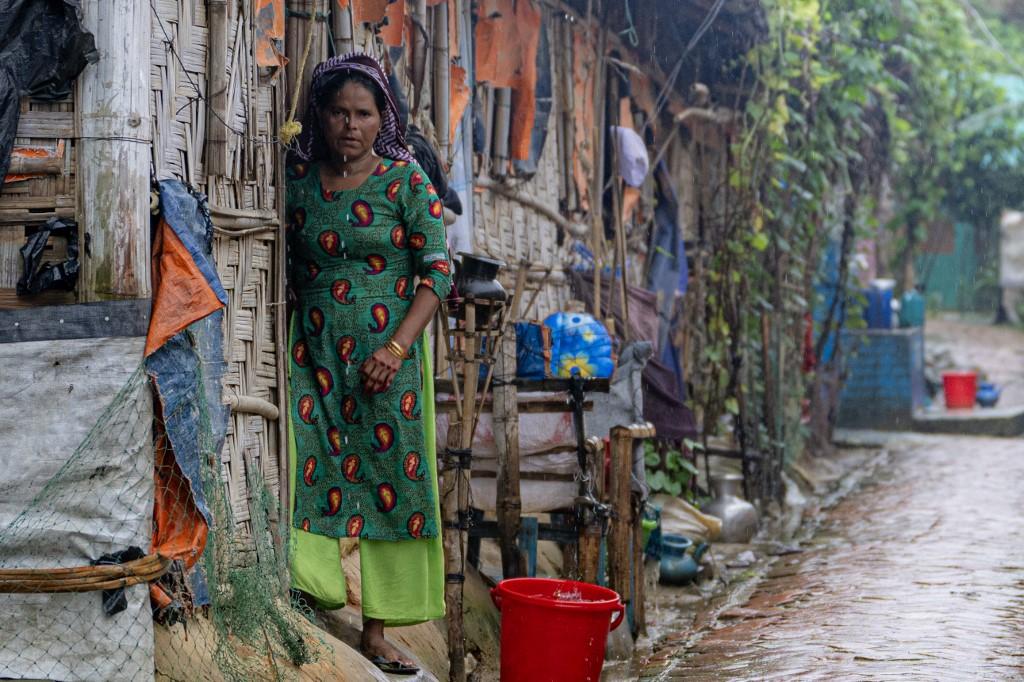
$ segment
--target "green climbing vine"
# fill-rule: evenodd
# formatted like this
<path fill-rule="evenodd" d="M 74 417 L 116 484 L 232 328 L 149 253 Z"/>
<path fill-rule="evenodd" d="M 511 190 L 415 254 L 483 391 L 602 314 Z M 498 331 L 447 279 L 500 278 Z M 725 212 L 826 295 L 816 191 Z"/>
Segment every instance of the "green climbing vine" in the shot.
<path fill-rule="evenodd" d="M 732 430 L 743 449 L 762 453 L 761 496 L 779 497 L 782 465 L 804 448 L 816 424 L 827 431 L 838 388 L 823 381 L 838 374 L 842 350 L 835 329 L 857 319 L 853 261 L 857 239 L 892 231 L 891 270 L 906 280 L 929 223 L 941 216 L 970 214 L 992 218 L 994 207 L 1024 201 L 1024 174 L 1011 150 L 1021 147 L 1020 109 L 1011 108 L 997 74 L 1014 68 L 999 38 L 987 33 L 983 16 L 962 0 L 765 0 L 770 35 L 743 58 L 739 123 L 730 130 L 716 188 L 702 197 L 702 257 L 697 274 L 707 282 L 696 292 L 693 403 L 709 436 L 721 425 Z M 811 344 L 805 340 L 810 310 L 819 313 Z M 1003 40 L 1016 46 L 1015 35 L 1003 28 Z M 815 441 L 816 447 L 826 447 L 828 432 Z"/>

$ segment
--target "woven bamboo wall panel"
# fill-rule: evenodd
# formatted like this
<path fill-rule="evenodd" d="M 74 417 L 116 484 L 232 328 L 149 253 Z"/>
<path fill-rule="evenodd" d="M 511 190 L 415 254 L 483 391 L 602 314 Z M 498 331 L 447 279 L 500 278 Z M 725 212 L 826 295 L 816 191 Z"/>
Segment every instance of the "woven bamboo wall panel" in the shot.
<path fill-rule="evenodd" d="M 158 0 L 155 5 L 157 11 L 152 17 L 151 71 L 154 167 L 157 178 L 179 178 L 196 188 L 203 185 L 203 150 L 205 135 L 206 108 L 202 99 L 206 91 L 206 76 L 207 36 L 205 7 L 200 0 Z"/>
<path fill-rule="evenodd" d="M 14 289 L 22 270 L 19 249 L 24 245 L 26 236 L 52 217 L 75 218 L 77 206 L 75 178 L 74 109 L 72 98 L 58 102 L 39 102 L 24 97 L 20 102 L 20 115 L 15 145 L 15 155 L 27 148 L 42 150 L 54 158 L 52 171 L 5 184 L 0 189 L 0 308 L 74 303 L 74 292 L 50 292 L 31 298 L 16 297 Z M 46 250 L 45 260 L 58 261 L 66 258 L 66 241 L 53 238 Z"/>
<path fill-rule="evenodd" d="M 157 0 L 153 17 L 152 75 L 154 134 L 154 166 L 158 177 L 176 177 L 207 193 L 211 207 L 276 211 L 275 175 L 279 149 L 273 142 L 277 81 L 254 65 L 254 4 L 246 0 L 233 0 L 218 25 L 203 0 Z M 278 404 L 274 327 L 274 284 L 276 220 L 262 232 L 238 234 L 213 211 L 215 237 L 214 256 L 229 301 L 225 314 L 225 355 L 229 364 L 224 382 L 225 394 L 254 397 Z M 247 533 L 253 495 L 248 482 L 258 474 L 276 495 L 279 486 L 277 425 L 258 415 L 233 412 L 230 418 L 227 439 L 221 455 L 222 474 L 236 523 Z M 223 64 L 223 97 L 212 92 L 214 64 Z M 211 125 L 226 124 L 223 145 L 211 145 Z M 224 156 L 211 164 L 211 149 L 217 149 Z M 220 30 L 223 40 L 215 42 L 213 33 Z M 213 52 L 223 49 L 220 61 Z"/>
<path fill-rule="evenodd" d="M 564 307 L 570 295 L 561 272 L 569 258 L 568 248 L 558 245 L 558 228 L 554 222 L 513 200 L 486 191 L 475 194 L 474 205 L 474 248 L 476 252 L 504 260 L 508 265 L 509 277 L 520 260 L 527 259 L 534 269 L 552 267 L 554 272 L 552 281 L 543 286 L 534 305 L 527 313 L 530 318 L 540 319 Z M 508 182 L 520 194 L 541 202 L 557 213 L 559 209 L 559 169 L 557 132 L 552 124 L 535 176 L 526 182 L 512 180 Z"/>

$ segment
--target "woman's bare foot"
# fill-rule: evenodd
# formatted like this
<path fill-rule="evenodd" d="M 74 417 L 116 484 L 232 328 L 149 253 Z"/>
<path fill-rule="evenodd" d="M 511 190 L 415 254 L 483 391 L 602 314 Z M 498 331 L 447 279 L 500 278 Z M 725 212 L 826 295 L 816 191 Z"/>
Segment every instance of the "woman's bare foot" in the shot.
<path fill-rule="evenodd" d="M 384 634 L 384 624 L 382 620 L 374 619 L 365 619 L 360 642 L 360 650 L 366 657 L 372 659 L 377 656 L 381 657 L 387 661 L 397 661 L 406 666 L 416 666 L 415 662 L 403 654 L 386 640 Z"/>

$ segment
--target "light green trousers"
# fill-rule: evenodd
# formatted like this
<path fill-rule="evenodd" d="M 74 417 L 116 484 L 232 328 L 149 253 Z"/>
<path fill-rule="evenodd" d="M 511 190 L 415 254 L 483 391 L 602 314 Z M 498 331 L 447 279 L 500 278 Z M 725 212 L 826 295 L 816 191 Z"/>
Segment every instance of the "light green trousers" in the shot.
<path fill-rule="evenodd" d="M 443 617 L 445 613 L 444 594 L 444 560 L 441 536 L 405 541 L 359 540 L 363 618 L 382 619 L 387 627 L 410 625 Z M 316 599 L 320 607 L 328 610 L 340 608 L 346 603 L 345 578 L 341 563 L 339 539 L 310 533 L 290 525 L 289 558 L 292 587 L 307 593 Z M 422 415 L 425 428 L 425 455 L 435 492 L 435 512 L 440 520 L 436 448 L 434 387 L 429 347 L 425 334 L 421 341 L 422 348 L 423 402 Z M 290 499 L 294 500 L 298 455 L 293 430 L 289 422 Z"/>

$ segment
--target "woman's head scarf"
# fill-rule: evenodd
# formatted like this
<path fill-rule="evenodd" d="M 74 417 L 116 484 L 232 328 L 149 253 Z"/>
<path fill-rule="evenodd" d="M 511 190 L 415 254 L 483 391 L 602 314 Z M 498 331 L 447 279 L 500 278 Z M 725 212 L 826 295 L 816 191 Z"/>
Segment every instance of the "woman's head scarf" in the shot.
<path fill-rule="evenodd" d="M 319 110 L 325 103 L 325 87 L 334 75 L 348 71 L 354 71 L 370 77 L 384 93 L 385 110 L 381 112 L 382 125 L 372 146 L 377 156 L 410 162 L 414 160 L 406 145 L 404 133 L 394 96 L 388 85 L 388 80 L 381 65 L 374 57 L 361 53 L 350 53 L 343 56 L 335 56 L 317 65 L 313 72 L 310 99 L 303 122 L 302 131 L 290 153 L 293 161 L 308 161 L 324 157 L 327 147 L 323 136 Z"/>

